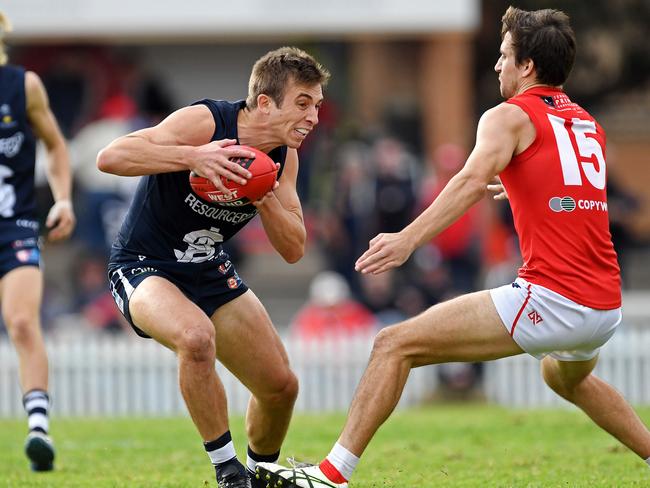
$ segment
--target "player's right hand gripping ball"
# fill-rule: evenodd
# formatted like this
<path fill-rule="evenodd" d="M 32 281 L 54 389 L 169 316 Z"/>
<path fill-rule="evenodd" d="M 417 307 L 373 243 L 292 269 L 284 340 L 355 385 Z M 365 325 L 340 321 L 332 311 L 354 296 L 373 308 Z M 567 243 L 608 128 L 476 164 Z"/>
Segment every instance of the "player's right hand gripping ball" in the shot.
<path fill-rule="evenodd" d="M 255 148 L 243 145 L 239 146 L 233 145 L 232 148 L 241 148 L 256 153 L 254 158 L 231 157 L 231 161 L 238 163 L 249 171 L 253 175 L 244 186 L 237 182 L 221 177 L 223 183 L 232 193 L 232 197 L 227 197 L 223 192 L 216 188 L 210 180 L 190 172 L 189 180 L 192 190 L 201 198 L 206 201 L 231 206 L 240 206 L 258 200 L 273 189 L 277 176 L 277 166 L 269 156 Z"/>

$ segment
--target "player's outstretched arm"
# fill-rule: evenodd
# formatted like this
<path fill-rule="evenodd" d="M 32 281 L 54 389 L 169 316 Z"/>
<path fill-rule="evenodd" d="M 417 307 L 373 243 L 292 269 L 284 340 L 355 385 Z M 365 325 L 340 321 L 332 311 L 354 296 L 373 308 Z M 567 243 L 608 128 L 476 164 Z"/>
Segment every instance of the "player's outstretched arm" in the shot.
<path fill-rule="evenodd" d="M 99 152 L 97 159 L 98 168 L 102 171 L 122 176 L 136 176 L 178 171 L 191 170 L 211 180 L 216 187 L 228 195 L 230 191 L 226 189 L 221 180 L 220 176 L 243 183 L 252 175 L 244 168 L 228 159 L 235 157 L 255 157 L 251 151 L 230 147 L 237 141 L 229 139 L 210 142 L 215 130 L 215 123 L 210 111 L 204 104 L 180 109 L 170 115 L 157 126 L 137 131 L 116 139 Z"/>
<path fill-rule="evenodd" d="M 275 189 L 260 200 L 254 203 L 258 210 L 265 230 L 273 246 L 284 259 L 290 263 L 297 262 L 304 254 L 306 238 L 306 233 L 301 205 L 296 189 L 296 184 L 298 169 L 298 158 L 296 149 L 288 149 L 283 172 L 278 184 Z"/>
<path fill-rule="evenodd" d="M 65 141 L 57 122 L 50 108 L 47 93 L 38 75 L 29 71 L 25 74 L 25 84 L 27 103 L 27 114 L 31 125 L 35 133 L 44 143 L 48 151 L 47 176 L 55 203 L 49 211 L 45 225 L 49 228 L 48 239 L 54 241 L 65 239 L 72 233 L 76 222 L 71 200 L 72 180 L 70 161 Z"/>
<path fill-rule="evenodd" d="M 519 135 L 524 125 L 530 122 L 523 111 L 514 105 L 502 104 L 486 112 L 479 121 L 476 144 L 465 165 L 449 182 L 440 194 L 427 209 L 402 231 L 391 234 L 380 234 L 370 241 L 369 249 L 356 261 L 355 268 L 359 272 L 376 274 L 398 266 L 404 263 L 416 248 L 429 241 L 457 220 L 475 203 L 483 197 L 490 181 L 504 169 L 510 161 L 519 143 Z"/>

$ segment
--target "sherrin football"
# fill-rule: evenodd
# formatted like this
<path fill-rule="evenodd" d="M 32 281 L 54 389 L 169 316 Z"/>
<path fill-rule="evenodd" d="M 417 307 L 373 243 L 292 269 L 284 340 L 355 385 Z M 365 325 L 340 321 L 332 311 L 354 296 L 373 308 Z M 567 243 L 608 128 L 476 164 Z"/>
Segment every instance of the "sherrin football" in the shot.
<path fill-rule="evenodd" d="M 210 180 L 190 172 L 189 181 L 192 189 L 200 198 L 211 203 L 216 203 L 233 206 L 240 206 L 258 200 L 273 189 L 277 176 L 277 166 L 268 155 L 255 148 L 242 145 L 233 145 L 228 147 L 245 149 L 256 154 L 253 158 L 234 157 L 229 160 L 236 163 L 247 169 L 253 175 L 244 185 L 221 176 L 223 184 L 231 191 L 232 196 L 228 197 L 218 190 Z"/>

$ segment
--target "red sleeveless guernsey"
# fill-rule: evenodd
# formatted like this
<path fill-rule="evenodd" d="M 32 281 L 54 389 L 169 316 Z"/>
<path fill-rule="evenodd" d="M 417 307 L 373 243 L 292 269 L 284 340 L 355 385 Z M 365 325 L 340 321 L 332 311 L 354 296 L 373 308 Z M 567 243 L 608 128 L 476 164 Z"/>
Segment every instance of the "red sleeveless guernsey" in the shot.
<path fill-rule="evenodd" d="M 500 176 L 508 194 L 524 263 L 518 273 L 521 278 L 550 289 L 577 303 L 592 308 L 606 310 L 621 307 L 621 289 L 620 272 L 610 235 L 606 195 L 606 137 L 602 128 L 589 113 L 571 101 L 562 90 L 549 87 L 534 87 L 506 101 L 525 110 L 536 129 L 536 139 L 525 151 L 514 157 Z"/>

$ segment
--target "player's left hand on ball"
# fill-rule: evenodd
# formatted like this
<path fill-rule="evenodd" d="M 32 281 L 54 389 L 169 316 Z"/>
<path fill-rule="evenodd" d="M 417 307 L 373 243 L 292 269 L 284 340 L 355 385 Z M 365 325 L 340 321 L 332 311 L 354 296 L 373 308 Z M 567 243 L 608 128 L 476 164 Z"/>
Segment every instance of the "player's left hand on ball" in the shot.
<path fill-rule="evenodd" d="M 49 241 L 58 241 L 67 238 L 72 232 L 76 224 L 76 220 L 73 209 L 72 204 L 70 200 L 60 200 L 51 207 L 46 220 L 46 227 L 50 230 L 47 237 Z"/>
<path fill-rule="evenodd" d="M 256 201 L 252 202 L 253 205 L 259 209 L 261 207 L 269 201 L 270 199 L 275 198 L 275 196 L 273 192 L 279 187 L 279 183 L 276 179 L 272 190 L 268 192 L 261 198 Z"/>
<path fill-rule="evenodd" d="M 369 273 L 374 274 L 378 274 L 401 265 L 407 260 L 413 251 L 413 248 L 406 235 L 402 233 L 383 233 L 378 235 L 370 241 L 369 249 L 355 262 L 355 270 L 364 274 Z"/>
<path fill-rule="evenodd" d="M 273 192 L 280 186 L 278 181 L 276 180 L 272 189 L 272 190 L 265 194 L 263 197 L 256 201 L 255 201 L 251 203 L 259 209 L 262 206 L 270 200 L 268 199 L 274 198 L 275 196 Z M 280 169 L 280 164 L 276 162 L 276 167 L 279 172 Z"/>
<path fill-rule="evenodd" d="M 496 177 L 491 183 L 487 185 L 487 189 L 495 194 L 493 197 L 494 200 L 504 200 L 509 199 L 505 188 L 499 178 L 500 177 Z"/>

